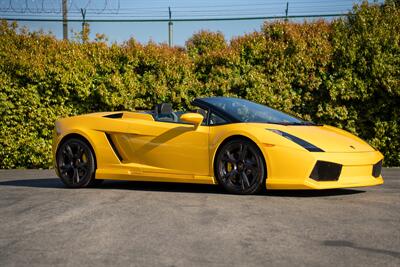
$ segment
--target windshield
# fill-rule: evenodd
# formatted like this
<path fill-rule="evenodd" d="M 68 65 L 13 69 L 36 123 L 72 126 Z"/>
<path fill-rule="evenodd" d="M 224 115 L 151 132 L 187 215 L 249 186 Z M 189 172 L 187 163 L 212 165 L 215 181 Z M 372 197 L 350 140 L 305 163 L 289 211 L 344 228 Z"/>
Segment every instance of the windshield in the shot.
<path fill-rule="evenodd" d="M 269 123 L 291 125 L 308 125 L 313 123 L 304 121 L 284 113 L 260 104 L 255 103 L 247 100 L 237 98 L 215 97 L 210 98 L 204 98 L 200 100 L 206 102 L 227 113 L 236 119 L 241 122 L 248 122 Z"/>

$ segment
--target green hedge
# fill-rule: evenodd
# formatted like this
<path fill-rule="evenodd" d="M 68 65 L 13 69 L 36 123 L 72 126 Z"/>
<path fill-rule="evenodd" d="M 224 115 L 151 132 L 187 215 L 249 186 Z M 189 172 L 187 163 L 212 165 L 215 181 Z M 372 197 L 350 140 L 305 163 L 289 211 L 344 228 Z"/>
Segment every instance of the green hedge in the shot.
<path fill-rule="evenodd" d="M 399 119 L 400 107 L 400 11 L 395 1 L 389 1 L 384 5 L 368 5 L 354 6 L 353 15 L 330 23 L 324 21 L 297 23 L 276 22 L 264 24 L 260 31 L 235 38 L 227 42 L 221 33 L 202 31 L 192 36 L 183 48 L 151 43 L 143 45 L 132 39 L 121 45 L 108 45 L 100 39 L 92 42 L 62 41 L 42 32 L 30 32 L 2 20 L 0 28 L 0 168 L 47 168 L 51 166 L 51 137 L 56 118 L 96 111 L 148 109 L 158 102 L 172 102 L 175 108 L 187 108 L 194 97 L 217 95 L 238 96 L 259 102 L 319 123 L 325 123 L 343 128 L 360 136 L 385 154 L 385 165 L 400 166 Z"/>

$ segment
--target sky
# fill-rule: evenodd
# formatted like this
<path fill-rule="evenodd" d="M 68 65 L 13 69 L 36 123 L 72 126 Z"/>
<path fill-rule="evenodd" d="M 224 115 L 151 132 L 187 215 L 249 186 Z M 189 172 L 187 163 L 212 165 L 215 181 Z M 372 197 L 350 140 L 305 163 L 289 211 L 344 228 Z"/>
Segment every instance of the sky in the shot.
<path fill-rule="evenodd" d="M 96 33 L 105 34 L 110 43 L 116 42 L 120 43 L 129 39 L 134 38 L 143 44 L 152 41 L 158 43 L 168 43 L 168 22 L 119 22 L 115 20 L 128 19 L 169 19 L 168 7 L 171 8 L 172 19 L 235 18 L 239 17 L 243 18 L 273 16 L 284 16 L 288 1 L 288 15 L 312 15 L 345 14 L 349 12 L 354 4 L 361 1 L 347 0 L 293 0 L 289 1 L 275 0 L 205 0 L 201 1 L 189 0 L 67 0 L 68 14 L 68 19 L 82 19 L 81 9 L 86 10 L 86 19 L 96 19 L 109 20 L 113 22 L 90 22 L 91 38 L 93 39 Z M 257 20 L 203 21 L 173 21 L 173 45 L 182 46 L 195 33 L 201 30 L 221 31 L 227 39 L 260 29 L 264 21 L 262 18 Z M 62 0 L 0 0 L 0 18 L 62 19 Z M 42 30 L 46 32 L 50 32 L 58 38 L 62 39 L 62 22 L 55 22 L 19 21 L 19 25 L 28 27 L 32 31 Z M 69 22 L 69 37 L 74 36 L 70 31 L 79 32 L 81 28 L 81 22 Z M 305 19 L 290 19 L 301 22 Z M 328 20 L 333 18 L 327 17 Z"/>

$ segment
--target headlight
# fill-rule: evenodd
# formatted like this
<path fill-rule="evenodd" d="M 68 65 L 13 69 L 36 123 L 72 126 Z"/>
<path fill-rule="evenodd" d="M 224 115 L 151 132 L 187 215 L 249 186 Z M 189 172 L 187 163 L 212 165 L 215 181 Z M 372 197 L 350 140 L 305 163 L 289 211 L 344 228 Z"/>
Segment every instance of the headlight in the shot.
<path fill-rule="evenodd" d="M 323 150 L 308 142 L 302 139 L 280 130 L 274 129 L 266 129 L 280 135 L 290 140 L 306 149 L 311 152 L 324 152 Z"/>

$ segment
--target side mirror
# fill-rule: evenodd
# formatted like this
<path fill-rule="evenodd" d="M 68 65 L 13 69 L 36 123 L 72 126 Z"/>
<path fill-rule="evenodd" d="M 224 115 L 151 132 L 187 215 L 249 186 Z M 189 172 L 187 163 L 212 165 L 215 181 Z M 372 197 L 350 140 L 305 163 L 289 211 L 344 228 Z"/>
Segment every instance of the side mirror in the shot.
<path fill-rule="evenodd" d="M 180 120 L 184 122 L 186 122 L 195 125 L 195 127 L 198 127 L 202 122 L 204 118 L 201 114 L 195 113 L 185 113 L 180 116 Z"/>

